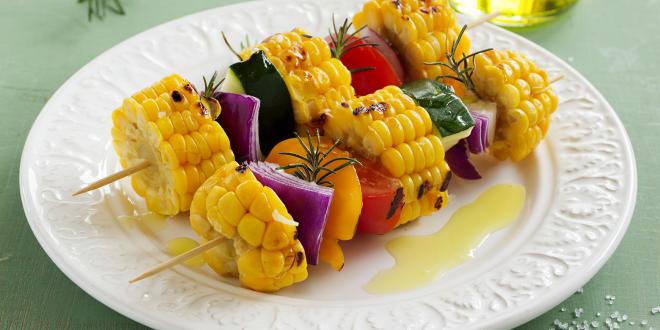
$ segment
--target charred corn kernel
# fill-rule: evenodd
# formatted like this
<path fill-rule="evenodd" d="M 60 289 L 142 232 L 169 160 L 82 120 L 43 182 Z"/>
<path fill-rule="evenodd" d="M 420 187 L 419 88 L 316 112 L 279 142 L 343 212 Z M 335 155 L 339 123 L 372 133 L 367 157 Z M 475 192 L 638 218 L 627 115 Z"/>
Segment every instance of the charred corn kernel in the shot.
<path fill-rule="evenodd" d="M 233 161 L 221 167 L 199 187 L 191 203 L 190 222 L 193 230 L 205 240 L 210 240 L 221 236 L 222 244 L 204 254 L 205 259 L 211 268 L 221 275 L 238 276 L 243 286 L 259 291 L 272 292 L 307 278 L 307 266 L 304 249 L 296 237 L 296 227 L 288 223 L 280 222 L 279 216 L 292 220 L 283 203 L 271 189 L 260 184 L 249 169 Z M 274 212 L 280 213 L 275 217 Z"/>
<path fill-rule="evenodd" d="M 332 107 L 324 127 L 325 134 L 332 139 L 341 139 L 345 146 L 370 159 L 378 159 L 383 167 L 394 177 L 400 179 L 404 192 L 404 206 L 414 202 L 418 205 L 405 207 L 408 221 L 428 213 L 422 212 L 419 200 L 435 189 L 439 189 L 448 171 L 448 166 L 444 160 L 444 151 L 440 138 L 433 134 L 431 121 L 426 110 L 418 106 L 396 86 L 388 86 L 369 95 L 351 99 L 343 105 Z"/>
<path fill-rule="evenodd" d="M 144 197 L 148 208 L 155 213 L 166 215 L 173 215 L 189 209 L 192 196 L 204 179 L 214 172 L 216 168 L 234 159 L 223 129 L 210 117 L 203 115 L 197 107 L 199 103 L 199 96 L 187 81 L 176 75 L 172 75 L 124 100 L 123 105 L 112 113 L 113 123 L 112 133 L 114 146 L 123 167 L 131 166 L 142 160 L 147 160 L 151 165 L 146 169 L 134 174 L 131 182 L 140 196 Z"/>
<path fill-rule="evenodd" d="M 289 32 L 276 34 L 269 37 L 260 43 L 241 52 L 241 58 L 246 59 L 257 50 L 263 51 L 269 60 L 275 65 L 287 86 L 291 98 L 296 124 L 314 126 L 313 121 L 320 120 L 321 116 L 329 110 L 328 103 L 345 102 L 354 96 L 354 92 L 351 86 L 351 73 L 339 60 L 331 57 L 331 52 L 327 43 L 320 37 L 311 37 L 300 28 L 296 28 Z M 349 89 L 349 94 L 336 92 L 341 88 Z"/>
<path fill-rule="evenodd" d="M 546 72 L 538 68 L 534 62 L 519 53 L 511 51 L 496 50 L 478 55 L 475 61 L 474 80 L 476 89 L 481 96 L 497 103 L 498 109 L 498 118 L 494 143 L 491 151 L 494 156 L 500 159 L 512 158 L 515 162 L 522 160 L 532 152 L 544 137 L 547 131 L 551 115 L 557 107 L 557 98 L 548 83 Z"/>
<path fill-rule="evenodd" d="M 424 62 L 435 61 L 446 61 L 445 55 L 460 31 L 454 12 L 445 0 L 368 0 L 353 18 L 353 22 L 356 28 L 367 26 L 388 40 L 402 57 L 407 74 L 411 80 L 423 78 L 434 78 L 442 74 L 449 74 L 448 69 L 437 66 L 425 65 Z M 470 40 L 464 35 L 461 39 L 456 54 L 469 54 Z"/>

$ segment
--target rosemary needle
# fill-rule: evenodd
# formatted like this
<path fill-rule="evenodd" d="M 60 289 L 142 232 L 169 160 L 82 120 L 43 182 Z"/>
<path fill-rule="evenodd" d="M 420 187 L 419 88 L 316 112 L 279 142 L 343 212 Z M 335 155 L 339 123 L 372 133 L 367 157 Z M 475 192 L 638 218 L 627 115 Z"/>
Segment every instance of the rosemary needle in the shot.
<path fill-rule="evenodd" d="M 312 136 L 308 130 L 307 145 L 297 133 L 294 133 L 300 144 L 305 151 L 305 155 L 289 152 L 282 152 L 279 154 L 290 156 L 296 158 L 301 162 L 278 167 L 278 170 L 283 170 L 294 169 L 293 175 L 303 180 L 316 183 L 323 186 L 331 187 L 335 186 L 327 178 L 331 175 L 350 165 L 357 164 L 362 165 L 359 161 L 353 158 L 345 157 L 338 157 L 328 161 L 324 162 L 327 156 L 340 144 L 341 140 L 338 140 L 324 152 L 321 151 L 321 138 L 318 128 L 316 131 L 316 146 L 312 140 Z M 344 161 L 333 168 L 329 168 L 332 163 Z"/>
<path fill-rule="evenodd" d="M 126 15 L 120 0 L 78 0 L 78 3 L 82 3 L 87 2 L 88 6 L 88 21 L 92 21 L 92 17 L 96 17 L 100 20 L 103 20 L 106 15 L 107 11 L 113 12 L 118 15 Z"/>

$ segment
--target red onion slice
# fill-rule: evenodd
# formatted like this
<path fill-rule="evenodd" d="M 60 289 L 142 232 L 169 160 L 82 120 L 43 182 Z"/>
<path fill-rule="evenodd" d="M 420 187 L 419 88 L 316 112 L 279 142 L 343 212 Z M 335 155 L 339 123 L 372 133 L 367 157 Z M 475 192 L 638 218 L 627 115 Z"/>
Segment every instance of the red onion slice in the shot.
<path fill-rule="evenodd" d="M 238 162 L 249 161 L 259 161 L 262 157 L 259 142 L 259 125 L 258 120 L 259 116 L 260 100 L 253 96 L 223 92 L 213 95 L 219 102 L 222 109 L 220 115 L 216 120 L 221 125 L 228 136 L 233 151 Z"/>
<path fill-rule="evenodd" d="M 262 162 L 255 162 L 247 164 L 251 171 L 262 184 L 273 189 L 285 205 L 288 211 L 299 224 L 298 229 L 298 237 L 304 248 L 308 263 L 315 266 L 318 262 L 322 238 L 333 195 L 334 189 L 318 185 L 298 178 L 283 171 L 276 170 L 277 164 Z"/>

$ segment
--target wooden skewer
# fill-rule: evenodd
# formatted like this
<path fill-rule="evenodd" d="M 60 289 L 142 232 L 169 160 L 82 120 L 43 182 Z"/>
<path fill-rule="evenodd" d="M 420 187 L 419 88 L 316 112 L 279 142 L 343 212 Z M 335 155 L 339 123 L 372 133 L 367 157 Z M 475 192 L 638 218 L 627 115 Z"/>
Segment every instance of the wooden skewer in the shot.
<path fill-rule="evenodd" d="M 501 15 L 501 11 L 495 11 L 488 14 L 482 16 L 468 23 L 467 24 L 467 29 L 465 30 L 469 30 L 482 24 L 496 17 Z"/>
<path fill-rule="evenodd" d="M 120 179 L 130 175 L 146 168 L 150 166 L 149 160 L 144 160 L 139 163 L 131 167 L 125 169 L 106 177 L 99 180 L 91 184 L 72 194 L 72 196 L 76 196 L 83 193 L 102 187 Z"/>
<path fill-rule="evenodd" d="M 532 90 L 532 93 L 536 94 L 545 92 L 546 91 L 550 88 L 550 85 L 558 81 L 562 80 L 565 76 L 562 74 L 548 80 L 548 85 L 545 87 L 539 90 Z"/>
<path fill-rule="evenodd" d="M 550 85 L 565 78 L 566 77 L 562 74 L 559 75 L 553 78 L 549 79 L 548 84 L 549 85 Z"/>
<path fill-rule="evenodd" d="M 215 247 L 221 243 L 225 238 L 223 237 L 218 237 L 203 244 L 189 251 L 157 265 L 141 274 L 130 280 L 129 281 L 131 284 L 146 278 L 154 275 L 164 270 L 168 269 L 193 257 L 205 251 Z"/>

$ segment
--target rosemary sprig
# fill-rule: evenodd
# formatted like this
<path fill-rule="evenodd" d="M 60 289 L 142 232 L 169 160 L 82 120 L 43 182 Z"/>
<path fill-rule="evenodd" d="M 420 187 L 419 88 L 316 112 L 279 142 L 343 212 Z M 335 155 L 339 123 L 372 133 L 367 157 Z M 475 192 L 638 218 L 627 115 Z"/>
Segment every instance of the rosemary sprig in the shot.
<path fill-rule="evenodd" d="M 331 40 L 331 53 L 333 57 L 339 59 L 348 52 L 359 47 L 373 47 L 377 45 L 373 43 L 363 42 L 367 37 L 356 37 L 367 25 L 363 26 L 350 33 L 348 32 L 352 26 L 352 22 L 349 22 L 347 17 L 338 28 L 335 19 L 334 12 L 332 18 L 332 30 L 329 29 L 329 33 Z"/>
<path fill-rule="evenodd" d="M 91 21 L 95 15 L 100 21 L 106 16 L 106 12 L 109 11 L 114 13 L 118 15 L 126 15 L 120 0 L 78 0 L 78 3 L 82 3 L 87 2 L 88 6 L 88 21 Z"/>
<path fill-rule="evenodd" d="M 207 98 L 211 98 L 216 91 L 222 83 L 224 80 L 224 78 L 217 82 L 218 83 L 215 82 L 217 78 L 217 71 L 214 71 L 214 72 L 210 79 L 207 79 L 204 75 L 203 77 L 204 89 L 202 93 L 202 97 Z"/>
<path fill-rule="evenodd" d="M 246 34 L 244 38 L 244 41 L 241 41 L 239 44 L 241 50 L 243 50 L 252 46 L 252 42 L 251 42 L 248 34 Z"/>
<path fill-rule="evenodd" d="M 235 49 L 230 43 L 224 32 L 225 31 L 221 31 L 221 35 L 225 44 L 228 48 L 239 60 L 239 61 L 243 61 L 243 60 L 240 55 L 240 52 Z M 239 46 L 241 51 L 252 46 L 252 44 L 250 40 L 249 35 L 246 34 L 244 40 L 239 43 Z"/>
<path fill-rule="evenodd" d="M 240 55 L 233 47 L 228 40 L 224 32 L 225 31 L 221 31 L 221 35 L 225 44 L 232 53 L 241 61 L 243 60 Z"/>
<path fill-rule="evenodd" d="M 475 56 L 479 54 L 494 50 L 491 48 L 483 49 L 467 55 L 463 52 L 461 60 L 456 61 L 455 57 L 458 46 L 463 35 L 467 28 L 465 24 L 452 44 L 451 49 L 448 53 L 445 54 L 447 62 L 438 61 L 436 62 L 424 62 L 425 65 L 439 65 L 447 68 L 452 71 L 455 75 L 440 75 L 435 78 L 438 80 L 444 78 L 452 79 L 464 84 L 466 88 L 474 93 L 478 98 L 479 95 L 471 78 L 474 72 L 475 62 Z"/>
<path fill-rule="evenodd" d="M 338 157 L 328 161 L 324 162 L 327 156 L 340 144 L 341 140 L 336 140 L 334 144 L 324 152 L 320 151 L 321 145 L 321 138 L 318 128 L 316 131 L 316 145 L 314 145 L 310 132 L 308 130 L 307 145 L 297 133 L 294 133 L 300 144 L 305 151 L 305 155 L 289 152 L 280 152 L 280 154 L 290 156 L 301 160 L 301 162 L 278 167 L 277 170 L 283 170 L 294 169 L 293 175 L 303 180 L 316 183 L 323 186 L 330 187 L 335 186 L 327 178 L 331 175 L 350 165 L 357 164 L 362 165 L 359 161 L 353 158 L 345 157 Z M 344 161 L 332 169 L 330 165 L 339 161 Z"/>

